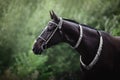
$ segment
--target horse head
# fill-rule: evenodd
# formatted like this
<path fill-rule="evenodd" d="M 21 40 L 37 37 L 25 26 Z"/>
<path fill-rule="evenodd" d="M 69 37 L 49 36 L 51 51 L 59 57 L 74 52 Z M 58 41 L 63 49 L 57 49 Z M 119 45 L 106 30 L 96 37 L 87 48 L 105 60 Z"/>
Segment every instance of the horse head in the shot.
<path fill-rule="evenodd" d="M 49 21 L 47 26 L 46 26 L 42 32 L 38 37 L 35 42 L 33 47 L 33 51 L 35 54 L 39 54 L 47 48 L 48 48 L 63 41 L 63 38 L 61 34 L 63 33 L 61 33 L 62 31 L 61 32 L 62 24 L 62 19 L 57 16 L 54 12 L 55 11 L 51 11 L 50 13 L 51 21 Z"/>

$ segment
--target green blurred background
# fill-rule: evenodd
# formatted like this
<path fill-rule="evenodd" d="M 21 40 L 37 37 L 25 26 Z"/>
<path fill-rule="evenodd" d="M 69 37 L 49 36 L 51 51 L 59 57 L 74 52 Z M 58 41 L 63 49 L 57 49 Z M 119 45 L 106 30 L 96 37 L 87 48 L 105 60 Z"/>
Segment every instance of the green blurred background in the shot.
<path fill-rule="evenodd" d="M 79 73 L 80 69 L 79 58 L 79 54 L 74 50 L 67 44 L 64 43 L 48 49 L 41 55 L 34 55 L 32 51 L 32 47 L 35 40 L 42 30 L 47 24 L 50 19 L 49 14 L 49 10 L 54 10 L 59 16 L 72 19 L 84 24 L 89 25 L 96 28 L 100 30 L 103 30 L 111 34 L 111 35 L 118 36 L 120 35 L 120 0 L 0 0 L 0 80 L 80 80 Z"/>

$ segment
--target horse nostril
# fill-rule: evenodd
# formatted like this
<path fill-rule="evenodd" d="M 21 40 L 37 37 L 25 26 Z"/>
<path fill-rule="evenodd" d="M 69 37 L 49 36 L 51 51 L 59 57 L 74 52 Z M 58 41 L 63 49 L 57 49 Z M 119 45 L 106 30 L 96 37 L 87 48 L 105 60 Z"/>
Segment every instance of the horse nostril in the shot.
<path fill-rule="evenodd" d="M 34 54 L 37 54 L 38 53 L 36 48 L 33 48 L 32 50 Z"/>

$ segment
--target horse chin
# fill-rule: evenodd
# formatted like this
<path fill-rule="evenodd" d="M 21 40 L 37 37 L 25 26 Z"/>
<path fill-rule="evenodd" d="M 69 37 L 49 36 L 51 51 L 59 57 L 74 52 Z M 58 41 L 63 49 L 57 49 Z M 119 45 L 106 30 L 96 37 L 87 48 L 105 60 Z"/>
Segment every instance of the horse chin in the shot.
<path fill-rule="evenodd" d="M 33 49 L 34 54 L 39 55 L 44 51 L 41 49 L 37 50 Z"/>

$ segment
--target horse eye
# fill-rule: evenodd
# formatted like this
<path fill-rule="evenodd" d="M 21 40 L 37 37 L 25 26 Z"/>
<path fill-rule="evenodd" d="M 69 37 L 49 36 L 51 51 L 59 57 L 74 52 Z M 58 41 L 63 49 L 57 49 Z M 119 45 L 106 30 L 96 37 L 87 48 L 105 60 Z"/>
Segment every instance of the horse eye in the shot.
<path fill-rule="evenodd" d="M 53 26 L 53 24 L 49 24 L 49 26 Z"/>
<path fill-rule="evenodd" d="M 51 27 L 49 24 L 48 29 L 48 31 L 51 31 L 55 29 L 57 27 L 53 25 Z"/>

